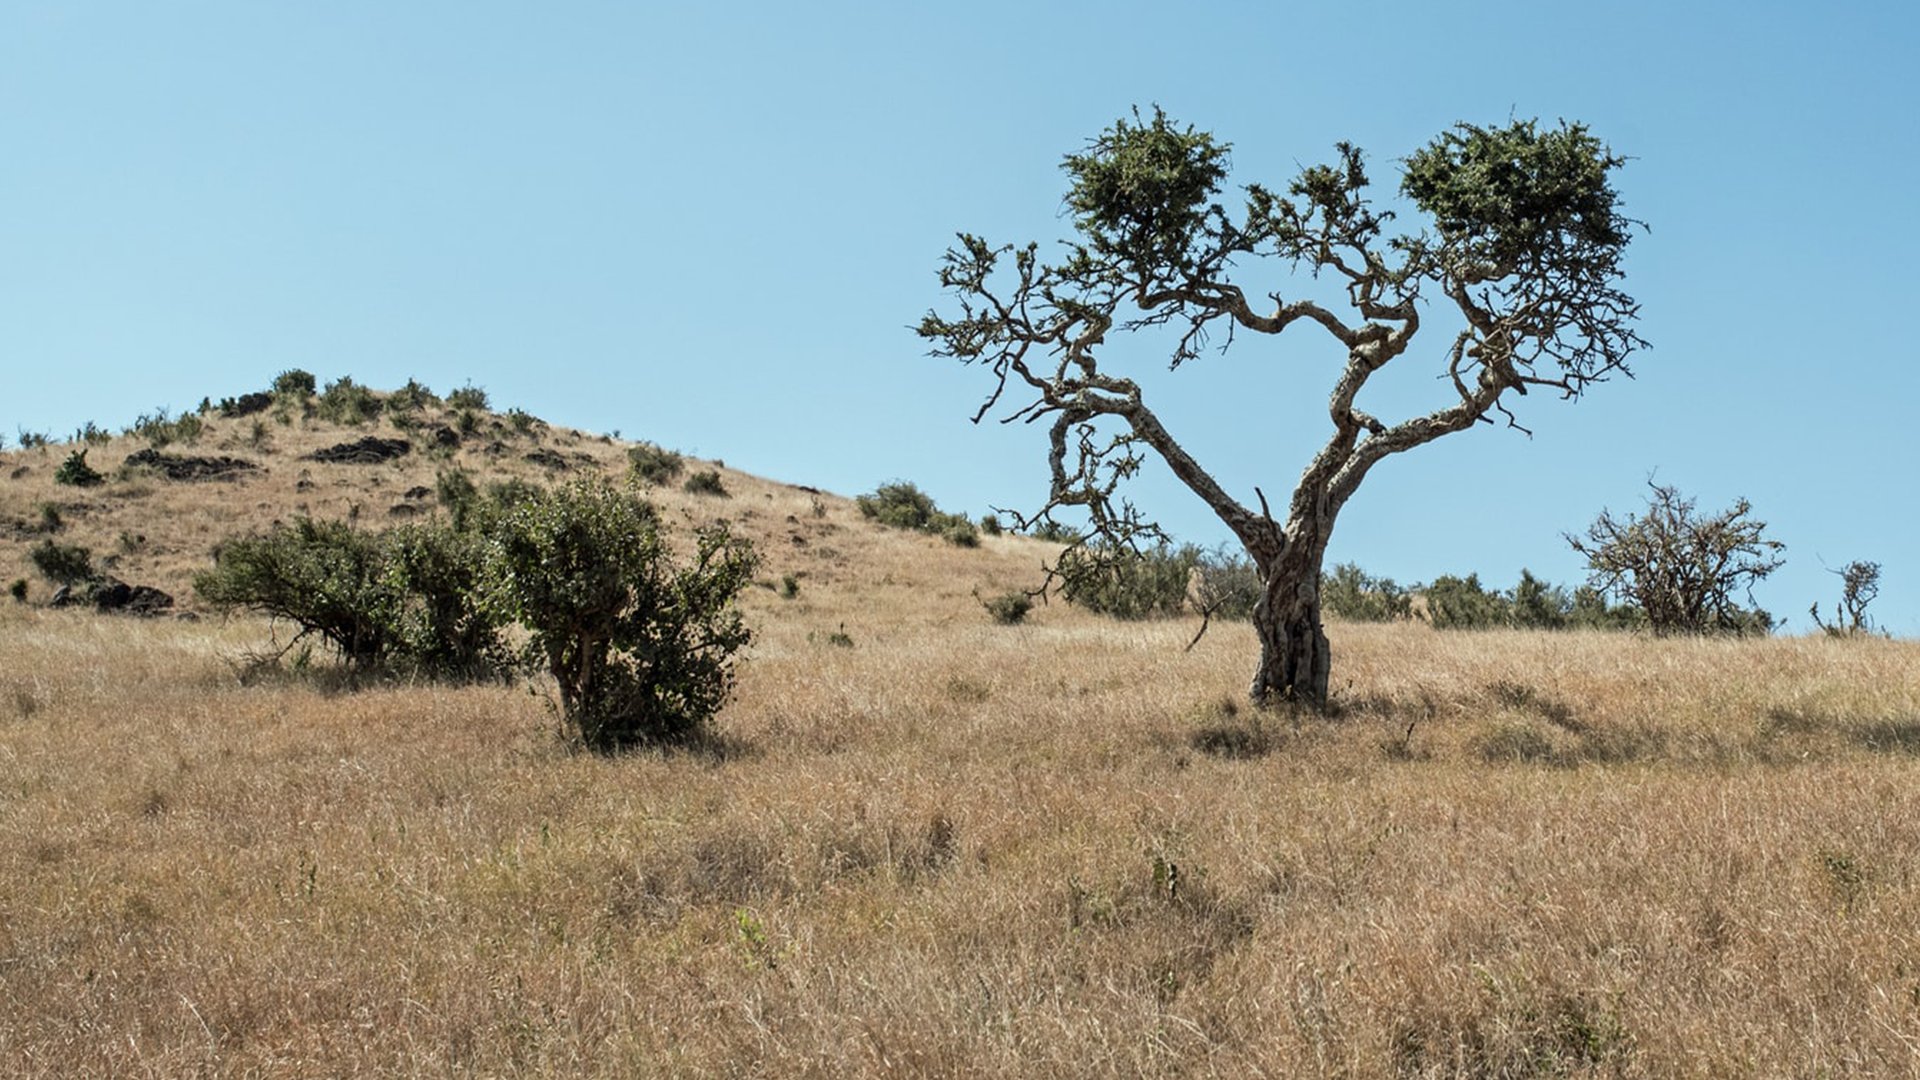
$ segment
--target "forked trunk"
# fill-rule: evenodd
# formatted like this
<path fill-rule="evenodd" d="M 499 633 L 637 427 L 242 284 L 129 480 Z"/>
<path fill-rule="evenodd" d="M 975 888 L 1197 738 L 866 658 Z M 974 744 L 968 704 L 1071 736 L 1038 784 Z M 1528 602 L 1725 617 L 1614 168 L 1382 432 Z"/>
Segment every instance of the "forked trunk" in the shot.
<path fill-rule="evenodd" d="M 1256 604 L 1252 622 L 1261 647 L 1259 665 L 1249 691 L 1255 705 L 1294 703 L 1319 711 L 1326 707 L 1329 692 L 1330 652 L 1321 617 L 1321 563 L 1325 543 L 1292 543 L 1268 573 L 1263 598 Z"/>

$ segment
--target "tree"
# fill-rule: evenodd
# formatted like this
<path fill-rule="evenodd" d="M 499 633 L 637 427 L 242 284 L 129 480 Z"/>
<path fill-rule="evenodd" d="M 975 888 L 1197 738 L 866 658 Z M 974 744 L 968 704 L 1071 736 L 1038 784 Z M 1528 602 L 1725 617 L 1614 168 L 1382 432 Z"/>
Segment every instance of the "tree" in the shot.
<path fill-rule="evenodd" d="M 1821 619 L 1817 602 L 1810 607 L 1810 617 L 1828 636 L 1847 637 L 1873 633 L 1873 626 L 1866 614 L 1866 607 L 1878 596 L 1881 565 L 1873 562 L 1855 561 L 1836 571 L 1831 571 L 1842 578 L 1842 595 L 1835 608 L 1834 622 L 1830 624 Z"/>
<path fill-rule="evenodd" d="M 1042 260 L 1037 244 L 997 246 L 964 232 L 946 254 L 938 279 L 958 300 L 957 314 L 928 313 L 917 328 L 936 354 L 987 367 L 995 385 L 973 418 L 977 422 L 1015 391 L 1002 421 L 1050 419 L 1050 498 L 1022 527 L 1074 506 L 1091 518 L 1091 535 L 1116 552 L 1165 538 L 1118 490 L 1152 452 L 1227 525 L 1252 559 L 1264 585 L 1253 619 L 1261 654 L 1250 692 L 1256 703 L 1289 698 L 1318 708 L 1326 703 L 1331 659 L 1321 620 L 1321 568 L 1337 515 L 1377 463 L 1498 415 L 1518 429 L 1505 398 L 1540 387 L 1570 399 L 1617 371 L 1643 342 L 1631 328 L 1638 305 L 1616 287 L 1633 222 L 1623 216 L 1609 176 L 1623 162 L 1579 124 L 1456 125 L 1404 160 L 1399 192 L 1428 218 L 1428 229 L 1387 236 L 1393 213 L 1373 208 L 1361 150 L 1341 142 L 1335 162 L 1305 168 L 1283 193 L 1252 184 L 1237 215 L 1214 200 L 1227 176 L 1229 146 L 1203 131 L 1177 126 L 1157 107 L 1150 117 L 1123 118 L 1063 163 L 1077 237 L 1056 263 Z M 1223 488 L 1148 406 L 1141 384 L 1102 365 L 1111 336 L 1169 334 L 1172 369 L 1196 359 L 1216 336 L 1222 353 L 1246 335 L 1279 335 L 1295 325 L 1317 327 L 1346 353 L 1327 404 L 1332 428 L 1276 519 L 1259 488 L 1257 510 Z M 1427 353 L 1447 389 L 1438 408 L 1389 423 L 1364 410 L 1358 400 L 1372 376 L 1408 351 L 1430 302 L 1458 319 L 1451 343 Z M 1272 262 L 1345 288 L 1345 314 L 1303 292 L 1290 301 L 1276 290 L 1262 307 L 1238 280 L 1239 269 Z"/>
<path fill-rule="evenodd" d="M 490 525 L 489 588 L 500 610 L 529 631 L 528 658 L 544 667 L 556 682 L 565 724 L 591 749 L 607 753 L 640 743 L 682 740 L 696 734 L 732 692 L 732 658 L 751 638 L 733 602 L 750 581 L 755 561 L 750 549 L 719 526 L 698 533 L 692 565 L 676 565 L 663 526 L 652 506 L 599 480 L 589 479 L 525 496 L 507 506 Z"/>
<path fill-rule="evenodd" d="M 203 599 L 221 611 L 252 610 L 292 622 L 300 630 L 290 645 L 314 634 L 334 649 L 352 670 L 364 674 L 393 673 L 454 680 L 481 679 L 499 671 L 503 657 L 498 640 L 499 622 L 479 600 L 480 544 L 472 534 L 438 525 L 410 525 L 383 531 L 363 531 L 343 522 L 302 518 L 261 535 L 232 539 L 217 549 L 214 568 L 195 576 L 194 586 Z"/>
<path fill-rule="evenodd" d="M 1589 585 L 1602 595 L 1625 599 L 1637 607 L 1655 634 L 1769 633 L 1774 621 L 1762 609 L 1741 607 L 1734 596 L 1743 591 L 1751 604 L 1751 587 L 1782 565 L 1782 543 L 1764 538 L 1765 523 L 1750 517 L 1751 505 L 1743 498 L 1718 514 L 1703 517 L 1695 511 L 1695 500 L 1681 496 L 1676 488 L 1649 482 L 1651 493 L 1645 514 L 1620 521 L 1604 510 L 1583 537 L 1565 536 L 1574 550 L 1588 559 Z"/>

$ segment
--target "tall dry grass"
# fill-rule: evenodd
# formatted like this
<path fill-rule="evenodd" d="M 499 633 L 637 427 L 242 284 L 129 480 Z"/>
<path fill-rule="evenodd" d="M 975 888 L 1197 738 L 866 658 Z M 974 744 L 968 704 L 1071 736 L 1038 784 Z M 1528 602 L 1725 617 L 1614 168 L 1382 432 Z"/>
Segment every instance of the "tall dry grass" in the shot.
<path fill-rule="evenodd" d="M 1666 642 L 1585 635 L 1438 634 L 1415 627 L 1334 627 L 1344 715 L 1333 720 L 1252 714 L 1234 705 L 1251 658 L 1245 632 L 1215 632 L 1187 655 L 1182 625 L 1115 625 L 1052 609 L 1031 627 L 998 628 L 951 600 L 944 623 L 908 596 L 844 619 L 853 648 L 825 644 L 818 625 L 856 614 L 817 596 L 811 618 L 770 597 L 737 703 L 722 717 L 725 753 L 600 759 L 560 751 L 541 703 L 518 688 L 399 687 L 340 694 L 301 680 L 241 687 L 227 661 L 261 632 L 247 623 L 143 624 L 9 608 L 0 624 L 0 1046 L 0 1069 L 16 1075 L 1349 1075 L 1902 1075 L 1920 1069 L 1915 895 L 1920 649 L 1881 641 Z"/>
<path fill-rule="evenodd" d="M 864 524 L 844 501 L 728 473 L 729 501 L 656 492 L 673 515 L 730 518 L 760 543 L 768 586 L 746 599 L 758 636 L 716 752 L 597 758 L 561 750 L 543 701 L 519 687 L 390 686 L 347 693 L 321 675 L 244 681 L 238 659 L 271 632 L 253 621 L 137 622 L 0 602 L 0 1069 L 5 1075 L 1426 1076 L 1789 1076 L 1920 1074 L 1920 776 L 1920 645 L 1872 640 L 1666 641 L 1594 634 L 1436 633 L 1418 626 L 1333 626 L 1337 717 L 1254 714 L 1239 705 L 1254 653 L 1245 627 L 1217 626 L 1189 653 L 1190 624 L 1116 624 L 1053 605 L 1017 627 L 993 626 L 974 597 L 1032 581 L 1044 547 L 1000 537 L 972 551 Z M 267 477 L 218 487 L 166 485 L 74 515 L 109 536 L 146 499 L 180 574 L 206 557 L 166 521 L 223 506 L 244 526 L 282 514 L 298 469 L 282 460 Z M 344 502 L 431 478 L 431 461 L 316 477 L 306 497 Z M 39 496 L 37 469 L 0 490 L 21 517 Z M 577 442 L 617 468 L 619 445 Z"/>

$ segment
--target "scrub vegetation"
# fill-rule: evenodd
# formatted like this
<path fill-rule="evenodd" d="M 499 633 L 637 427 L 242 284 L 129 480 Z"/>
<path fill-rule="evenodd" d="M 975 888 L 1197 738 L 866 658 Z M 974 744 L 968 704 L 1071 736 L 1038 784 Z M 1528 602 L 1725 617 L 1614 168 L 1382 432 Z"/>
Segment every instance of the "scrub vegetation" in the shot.
<path fill-rule="evenodd" d="M 307 414 L 311 375 L 255 415 L 205 413 L 195 452 L 240 455 L 260 467 L 189 481 L 115 465 L 151 441 L 133 432 L 91 446 L 100 485 L 57 484 L 64 443 L 0 453 L 0 558 L 24 581 L 55 505 L 62 546 L 86 548 L 99 569 L 174 592 L 198 618 L 133 618 L 9 601 L 0 605 L 0 1068 L 9 1075 L 1102 1076 L 1736 1076 L 1908 1074 L 1920 1039 L 1920 645 L 1867 633 L 1693 638 L 1583 626 L 1440 631 L 1396 585 L 1341 570 L 1363 620 L 1327 623 L 1339 664 L 1327 711 L 1249 708 L 1244 679 L 1260 643 L 1224 606 L 1196 642 L 1196 615 L 1125 620 L 1042 594 L 1018 620 L 997 619 L 981 599 L 1023 594 L 1069 540 L 986 533 L 966 547 L 933 530 L 888 527 L 852 500 L 688 459 L 723 476 L 728 499 L 636 482 L 681 566 L 723 531 L 759 552 L 737 606 L 751 637 L 706 740 L 603 754 L 579 752 L 553 679 L 449 681 L 406 670 L 362 678 L 324 648 L 250 661 L 298 628 L 200 605 L 189 584 L 223 543 L 303 518 L 366 531 L 452 522 L 436 488 L 483 520 L 490 504 L 524 506 L 527 543 L 558 550 L 566 517 L 548 494 L 596 475 L 617 486 L 659 449 L 489 414 L 477 387 L 455 404 L 355 407 L 356 424 Z M 369 437 L 406 439 L 414 449 L 374 463 L 307 460 L 313 452 Z"/>

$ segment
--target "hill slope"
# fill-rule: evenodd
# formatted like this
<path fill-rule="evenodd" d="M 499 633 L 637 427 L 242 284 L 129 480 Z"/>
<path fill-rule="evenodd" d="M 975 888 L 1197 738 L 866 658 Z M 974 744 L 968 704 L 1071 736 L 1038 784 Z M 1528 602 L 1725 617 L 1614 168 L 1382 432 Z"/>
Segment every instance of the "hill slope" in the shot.
<path fill-rule="evenodd" d="M 755 588 L 746 601 L 758 636 L 720 727 L 726 753 L 597 757 L 562 751 L 543 701 L 514 686 L 387 685 L 350 694 L 298 672 L 242 685 L 231 660 L 270 632 L 255 619 L 139 620 L 0 602 L 0 1072 L 10 1075 L 1103 1076 L 1906 1075 L 1919 1045 L 1920 646 L 1880 640 L 1663 641 L 1618 634 L 1439 633 L 1419 625 L 1331 626 L 1339 717 L 1252 715 L 1238 704 L 1254 655 L 1245 627 L 1219 626 L 1189 652 L 1187 623 L 1113 623 L 1055 604 L 1014 628 L 990 624 L 971 593 L 1029 582 L 1046 546 L 1003 536 L 972 550 L 866 523 L 846 500 L 724 471 L 729 500 L 657 490 L 671 517 L 728 517 L 762 546 L 769 584 L 800 575 L 797 597 Z M 57 500 L 69 536 L 120 556 L 115 573 L 179 590 L 216 539 L 302 510 L 379 520 L 446 466 L 534 478 L 536 449 L 618 470 L 623 444 L 556 428 L 515 437 L 491 428 L 439 461 L 419 450 L 391 465 L 317 466 L 299 456 L 363 432 L 294 421 L 255 448 L 250 420 L 212 426 L 188 452 L 256 457 L 262 468 L 232 481 L 180 482 L 133 474 L 82 493 L 50 483 L 63 451 L 9 453 L 0 484 L 8 558 L 34 540 L 39 501 Z M 144 445 L 123 439 L 90 455 L 114 463 Z"/>

